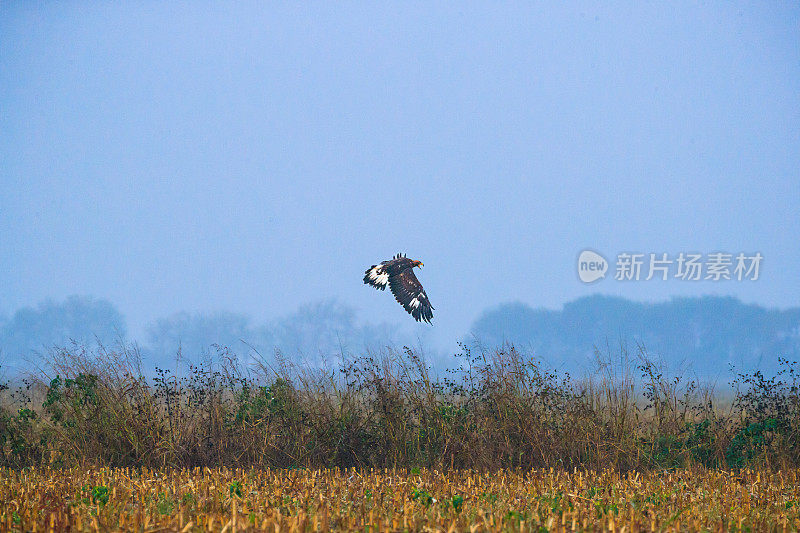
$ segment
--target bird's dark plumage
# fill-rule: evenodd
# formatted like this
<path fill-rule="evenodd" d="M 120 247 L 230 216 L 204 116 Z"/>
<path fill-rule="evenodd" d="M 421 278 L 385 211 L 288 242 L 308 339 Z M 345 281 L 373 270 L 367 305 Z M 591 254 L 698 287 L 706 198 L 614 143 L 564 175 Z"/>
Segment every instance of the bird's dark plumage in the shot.
<path fill-rule="evenodd" d="M 388 285 L 395 298 L 415 320 L 431 323 L 433 306 L 431 305 L 426 293 L 413 271 L 414 266 L 422 266 L 422 262 L 409 259 L 401 254 L 397 254 L 393 259 L 382 262 L 367 269 L 363 279 L 364 283 L 383 291 Z"/>

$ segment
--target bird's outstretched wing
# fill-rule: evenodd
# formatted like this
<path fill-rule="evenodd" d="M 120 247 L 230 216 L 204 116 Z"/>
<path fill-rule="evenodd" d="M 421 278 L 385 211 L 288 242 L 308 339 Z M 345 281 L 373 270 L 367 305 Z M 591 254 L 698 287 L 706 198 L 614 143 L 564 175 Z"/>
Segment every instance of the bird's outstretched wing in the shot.
<path fill-rule="evenodd" d="M 433 316 L 432 310 L 434 309 L 427 296 L 424 289 L 411 268 L 408 268 L 395 275 L 390 277 L 388 281 L 390 289 L 396 299 L 415 320 L 420 321 L 430 322 Z"/>
<path fill-rule="evenodd" d="M 389 282 L 389 275 L 385 268 L 385 262 L 378 265 L 374 265 L 365 271 L 365 275 L 363 279 L 364 283 L 372 286 L 380 290 L 384 290 Z"/>

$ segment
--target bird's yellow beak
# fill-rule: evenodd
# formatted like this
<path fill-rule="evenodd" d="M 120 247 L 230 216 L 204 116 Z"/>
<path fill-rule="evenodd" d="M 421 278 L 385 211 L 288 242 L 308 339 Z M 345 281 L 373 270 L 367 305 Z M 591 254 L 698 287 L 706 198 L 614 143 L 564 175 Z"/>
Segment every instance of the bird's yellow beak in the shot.
<path fill-rule="evenodd" d="M 420 261 L 418 266 L 421 268 L 424 266 L 422 262 Z"/>

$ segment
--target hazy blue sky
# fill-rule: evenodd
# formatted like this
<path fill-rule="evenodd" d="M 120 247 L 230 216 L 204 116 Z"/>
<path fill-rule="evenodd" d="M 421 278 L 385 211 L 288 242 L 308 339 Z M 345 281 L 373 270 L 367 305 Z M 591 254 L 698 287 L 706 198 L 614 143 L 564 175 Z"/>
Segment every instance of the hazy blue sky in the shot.
<path fill-rule="evenodd" d="M 728 294 L 769 306 L 800 305 L 800 8 L 797 3 L 585 3 L 425 3 L 131 2 L 21 2 L 0 3 L 0 310 L 6 313 L 49 297 L 90 294 L 113 301 L 126 316 L 134 335 L 152 320 L 180 310 L 244 312 L 260 321 L 290 312 L 304 303 L 331 296 L 356 307 L 364 321 L 412 322 L 390 296 L 362 285 L 364 268 L 401 250 L 426 263 L 419 275 L 435 308 L 435 338 L 454 341 L 485 307 L 512 300 L 556 309 L 570 299 L 597 292 L 658 301 L 674 295 Z M 576 255 L 587 246 L 612 257 L 618 252 L 762 252 L 764 261 L 758 282 L 620 282 L 609 279 L 585 286 L 576 277 Z"/>

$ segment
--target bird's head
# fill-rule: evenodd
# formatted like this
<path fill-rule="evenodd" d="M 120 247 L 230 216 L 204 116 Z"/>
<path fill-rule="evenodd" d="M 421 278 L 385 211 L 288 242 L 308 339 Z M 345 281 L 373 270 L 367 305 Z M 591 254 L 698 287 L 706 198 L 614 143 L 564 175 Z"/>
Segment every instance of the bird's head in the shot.
<path fill-rule="evenodd" d="M 422 268 L 423 266 L 423 262 L 415 260 L 412 264 L 412 268 L 414 267 L 418 267 Z"/>

